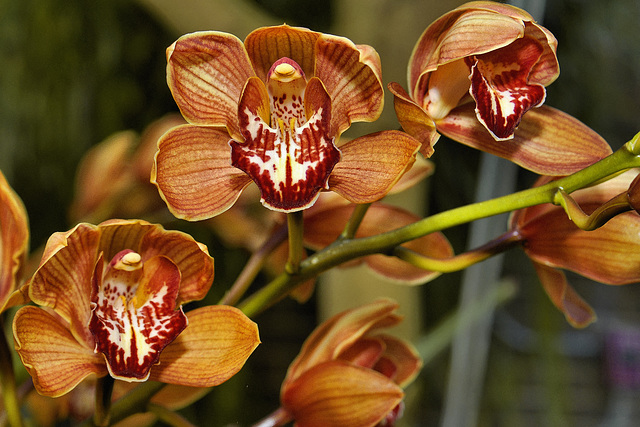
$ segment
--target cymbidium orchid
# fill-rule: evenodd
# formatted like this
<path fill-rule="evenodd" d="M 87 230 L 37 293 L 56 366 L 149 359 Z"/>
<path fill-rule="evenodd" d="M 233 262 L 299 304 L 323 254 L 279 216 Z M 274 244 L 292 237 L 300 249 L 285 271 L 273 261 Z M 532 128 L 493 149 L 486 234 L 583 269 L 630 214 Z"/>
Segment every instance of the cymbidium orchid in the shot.
<path fill-rule="evenodd" d="M 541 282 L 552 301 L 564 314 L 569 322 L 576 327 L 584 327 L 595 320 L 594 311 L 576 292 L 569 284 L 562 269 L 569 270 L 596 281 L 612 285 L 628 284 L 640 281 L 640 216 L 635 212 L 618 213 L 633 208 L 633 192 L 629 188 L 638 171 L 632 170 L 600 184 L 571 193 L 572 208 L 566 211 L 562 207 L 546 204 L 531 207 L 515 212 L 510 219 L 510 228 L 522 238 L 525 251 L 533 262 Z M 592 215 L 591 223 L 595 224 L 592 231 L 581 230 L 567 215 L 577 216 L 576 209 Z M 553 180 L 549 177 L 541 177 L 536 185 L 542 185 Z"/>
<path fill-rule="evenodd" d="M 593 163 L 611 152 L 607 143 L 594 132 L 573 117 L 549 107 L 541 107 L 546 97 L 546 87 L 559 76 L 559 67 L 556 55 L 557 40 L 547 29 L 536 23 L 528 13 L 516 7 L 488 1 L 473 1 L 465 4 L 443 15 L 426 29 L 415 46 L 408 67 L 408 93 L 397 83 L 390 83 L 389 88 L 394 94 L 396 112 L 403 129 L 423 142 L 421 152 L 427 156 L 431 155 L 440 133 L 460 142 L 508 159 L 537 173 L 566 175 Z"/>
<path fill-rule="evenodd" d="M 211 286 L 214 274 L 213 260 L 204 246 L 182 232 L 165 230 L 160 226 L 137 220 L 111 220 L 95 226 L 83 222 L 66 233 L 54 233 L 47 243 L 40 266 L 28 284 L 28 296 L 41 307 L 31 306 L 23 307 L 16 314 L 13 325 L 16 348 L 38 391 L 47 396 L 59 396 L 66 393 L 91 374 L 101 377 L 107 375 L 127 381 L 144 381 L 148 379 L 174 384 L 202 387 L 219 384 L 236 373 L 259 343 L 257 326 L 237 309 L 225 306 L 206 306 L 184 313 L 182 309 L 183 304 L 203 298 Z"/>
<path fill-rule="evenodd" d="M 414 348 L 405 341 L 380 332 L 379 329 L 391 327 L 400 322 L 402 317 L 395 313 L 398 307 L 397 303 L 384 299 L 337 314 L 324 322 L 307 338 L 299 354 L 289 367 L 281 389 L 281 405 L 288 417 L 293 418 L 298 427 L 330 426 L 353 427 L 374 426 L 381 422 L 390 427 L 401 413 L 403 390 L 416 376 L 420 369 L 422 362 Z"/>
<path fill-rule="evenodd" d="M 385 131 L 360 137 L 339 146 L 338 138 L 353 122 L 377 120 L 384 104 L 379 56 L 371 46 L 356 44 L 345 38 L 282 25 L 257 29 L 248 35 L 244 43 L 231 34 L 219 32 L 200 32 L 184 35 L 167 49 L 167 82 L 178 106 L 189 124 L 172 128 L 159 142 L 152 179 L 175 216 L 191 220 L 210 218 L 228 209 L 253 179 L 260 190 L 262 203 L 270 209 L 285 212 L 299 211 L 313 205 L 321 191 L 330 189 L 357 203 L 371 202 L 381 198 L 413 162 L 420 144 L 408 135 L 397 131 Z"/>

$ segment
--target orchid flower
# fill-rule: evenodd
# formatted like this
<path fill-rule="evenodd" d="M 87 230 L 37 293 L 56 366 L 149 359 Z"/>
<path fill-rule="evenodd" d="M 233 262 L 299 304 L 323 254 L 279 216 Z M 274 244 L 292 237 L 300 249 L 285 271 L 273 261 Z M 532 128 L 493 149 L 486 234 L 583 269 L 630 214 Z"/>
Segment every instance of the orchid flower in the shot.
<path fill-rule="evenodd" d="M 29 246 L 29 233 L 27 212 L 21 200 L 9 184 L 0 170 L 0 299 L 0 312 L 16 304 L 21 303 L 23 299 L 18 289 Z"/>
<path fill-rule="evenodd" d="M 546 97 L 546 87 L 559 76 L 559 67 L 556 55 L 557 40 L 547 29 L 536 23 L 528 13 L 516 7 L 489 1 L 473 1 L 465 4 L 441 16 L 426 29 L 415 46 L 408 65 L 408 92 L 395 82 L 388 86 L 394 96 L 394 104 L 398 118 L 404 130 L 423 142 L 421 152 L 429 157 L 441 133 L 464 144 L 508 159 L 536 173 L 554 175 L 567 175 L 589 165 L 611 153 L 610 147 L 599 135 L 573 117 L 550 107 L 541 107 Z"/>
<path fill-rule="evenodd" d="M 395 312 L 399 306 L 391 300 L 381 299 L 366 305 L 342 312 L 325 321 L 307 338 L 299 354 L 289 367 L 281 389 L 281 401 L 283 409 L 301 427 L 327 426 L 356 427 L 383 425 L 392 426 L 401 413 L 403 393 L 402 389 L 412 382 L 420 370 L 422 363 L 416 351 L 408 342 L 377 331 L 395 325 L 403 319 Z"/>
<path fill-rule="evenodd" d="M 244 43 L 231 34 L 219 32 L 197 32 L 183 36 L 167 49 L 167 81 L 174 98 L 188 124 L 173 128 L 160 139 L 152 179 L 172 213 L 179 218 L 198 220 L 210 218 L 223 212 L 233 205 L 247 185 L 253 181 L 259 188 L 263 205 L 275 211 L 292 212 L 311 207 L 322 190 L 333 190 L 355 203 L 367 203 L 380 199 L 412 164 L 420 144 L 407 134 L 396 131 L 386 131 L 364 136 L 338 146 L 338 138 L 353 122 L 377 120 L 383 108 L 383 92 L 379 57 L 372 47 L 353 43 L 345 38 L 282 25 L 257 29 L 248 35 Z"/>
<path fill-rule="evenodd" d="M 640 281 L 640 216 L 635 212 L 617 213 L 603 225 L 591 231 L 581 230 L 571 221 L 562 207 L 548 204 L 544 204 L 514 212 L 510 220 L 510 229 L 518 233 L 522 238 L 525 252 L 533 262 L 543 287 L 554 304 L 563 312 L 569 323 L 577 327 L 585 327 L 596 319 L 594 312 L 569 284 L 562 269 L 570 270 L 588 278 L 605 284 L 616 285 L 628 284 Z M 579 190 L 571 194 L 573 200 L 585 213 L 591 213 L 613 199 L 615 205 L 619 205 L 620 194 L 632 206 L 635 199 L 633 188 L 629 191 L 631 181 L 639 174 L 635 169 L 595 186 Z M 541 177 L 536 184 L 541 185 L 551 181 L 551 177 Z"/>
<path fill-rule="evenodd" d="M 67 232 L 52 235 L 46 245 L 40 266 L 27 284 L 29 298 L 39 306 L 23 306 L 15 315 L 13 326 L 16 348 L 38 391 L 46 396 L 59 396 L 67 393 L 91 374 L 101 377 L 108 375 L 120 380 L 137 382 L 149 379 L 166 383 L 200 387 L 217 385 L 234 375 L 259 343 L 257 326 L 236 308 L 225 306 L 209 306 L 194 309 L 185 314 L 181 306 L 187 302 L 202 299 L 210 288 L 214 274 L 213 260 L 204 246 L 182 232 L 165 230 L 160 226 L 137 220 L 110 220 L 96 226 L 82 223 Z"/>

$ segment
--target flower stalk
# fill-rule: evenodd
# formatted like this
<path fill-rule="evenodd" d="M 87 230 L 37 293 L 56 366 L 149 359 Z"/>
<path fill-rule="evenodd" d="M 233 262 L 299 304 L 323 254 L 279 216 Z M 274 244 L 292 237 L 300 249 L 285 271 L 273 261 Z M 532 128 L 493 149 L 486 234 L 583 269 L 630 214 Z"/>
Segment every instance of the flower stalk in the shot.
<path fill-rule="evenodd" d="M 640 167 L 640 133 L 617 151 L 594 164 L 573 174 L 542 186 L 528 189 L 504 196 L 455 208 L 448 211 L 441 212 L 401 228 L 385 233 L 364 238 L 339 240 L 325 249 L 302 261 L 298 273 L 294 276 L 286 272 L 277 277 L 273 281 L 240 304 L 239 308 L 250 317 L 269 307 L 285 295 L 299 283 L 333 267 L 359 257 L 376 253 L 387 253 L 398 245 L 434 232 L 439 231 L 480 219 L 544 203 L 557 203 L 556 196 L 559 189 L 569 193 L 610 177 L 619 172 L 636 167 Z"/>
<path fill-rule="evenodd" d="M 102 427 L 110 425 L 110 417 L 111 401 L 115 380 L 109 375 L 107 375 L 98 379 L 96 384 L 95 397 L 94 425 Z"/>
<path fill-rule="evenodd" d="M 8 423 L 11 427 L 21 427 L 23 424 L 20 412 L 20 407 L 16 391 L 16 387 L 15 376 L 13 368 L 12 355 L 7 340 L 4 328 L 1 328 L 2 332 L 0 338 L 0 388 L 2 392 L 3 403 Z"/>
<path fill-rule="evenodd" d="M 301 260 L 303 255 L 303 234 L 304 230 L 303 225 L 303 211 L 295 211 L 287 214 L 287 218 L 289 235 L 288 242 L 289 240 L 289 255 L 285 270 L 288 274 L 295 275 L 299 273 Z"/>

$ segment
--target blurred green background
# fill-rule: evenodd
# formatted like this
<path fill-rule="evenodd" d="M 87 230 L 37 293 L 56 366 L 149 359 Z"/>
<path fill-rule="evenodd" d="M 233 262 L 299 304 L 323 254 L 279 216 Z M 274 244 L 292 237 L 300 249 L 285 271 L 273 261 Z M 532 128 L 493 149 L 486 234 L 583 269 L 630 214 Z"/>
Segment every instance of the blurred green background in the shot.
<path fill-rule="evenodd" d="M 66 211 L 72 200 L 76 168 L 85 151 L 115 132 L 126 129 L 141 132 L 150 122 L 177 109 L 165 82 L 165 50 L 181 33 L 209 29 L 232 32 L 242 38 L 254 27 L 282 23 L 343 35 L 358 43 L 372 44 L 381 54 L 385 82 L 397 81 L 406 86 L 406 66 L 413 44 L 431 21 L 463 1 L 412 0 L 192 0 L 181 2 L 145 0 L 0 0 L 0 168 L 27 206 L 32 233 L 32 249 L 41 246 L 51 233 L 71 228 Z M 638 408 L 614 406 L 638 397 L 636 386 L 620 390 L 607 381 L 607 340 L 614 331 L 637 332 L 639 296 L 635 287 L 611 288 L 585 283 L 572 276 L 570 280 L 600 315 L 600 322 L 583 332 L 571 331 L 543 293 L 526 260 L 518 251 L 507 256 L 505 274 L 516 278 L 521 293 L 498 314 L 481 408 L 480 425 L 617 425 L 611 415 L 627 409 L 632 416 Z M 560 78 L 548 88 L 547 104 L 561 109 L 583 120 L 617 148 L 640 130 L 640 3 L 636 0 L 553 0 L 547 2 L 543 22 L 559 39 Z M 185 414 L 198 425 L 249 424 L 276 408 L 280 383 L 290 362 L 316 321 L 315 299 L 302 306 L 286 301 L 258 318 L 263 342 L 243 371 Z M 441 139 L 432 158 L 437 169 L 424 196 L 432 213 L 473 201 L 479 154 L 472 149 Z M 408 425 L 437 426 L 443 402 L 448 359 L 445 353 L 426 366 L 410 396 L 413 406 L 405 421 Z M 241 249 L 223 247 L 214 235 L 194 225 L 176 221 L 170 226 L 185 229 L 207 244 L 216 259 L 215 301 L 231 283 L 249 255 Z M 428 330 L 456 307 L 460 274 L 446 275 L 420 289 L 426 308 L 419 329 Z M 391 101 L 387 98 L 384 117 L 374 125 L 354 126 L 353 133 L 396 127 Z M 446 232 L 457 252 L 464 249 L 469 229 L 463 226 Z M 518 175 L 518 186 L 528 186 L 535 177 L 525 171 Z"/>

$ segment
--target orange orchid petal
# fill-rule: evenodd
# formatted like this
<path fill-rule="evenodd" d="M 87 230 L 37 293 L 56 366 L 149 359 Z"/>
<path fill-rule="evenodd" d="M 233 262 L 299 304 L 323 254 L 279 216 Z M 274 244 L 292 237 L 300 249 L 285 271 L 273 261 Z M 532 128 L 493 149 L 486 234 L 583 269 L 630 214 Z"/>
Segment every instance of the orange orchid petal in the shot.
<path fill-rule="evenodd" d="M 433 147 L 439 139 L 439 135 L 436 129 L 433 119 L 427 115 L 423 108 L 417 104 L 410 98 L 406 92 L 398 83 L 393 82 L 388 85 L 389 90 L 394 94 L 394 106 L 398 120 L 405 131 L 421 142 L 420 153 L 427 158 L 431 156 L 434 151 Z"/>
<path fill-rule="evenodd" d="M 186 329 L 169 345 L 164 349 L 160 356 L 160 364 L 152 368 L 150 378 L 152 380 L 188 386 L 207 387 L 214 386 L 222 383 L 237 373 L 260 342 L 257 325 L 248 318 L 239 310 L 230 306 L 208 306 L 193 310 L 187 313 L 189 323 Z"/>
<path fill-rule="evenodd" d="M 584 328 L 596 320 L 596 316 L 593 310 L 575 291 L 568 283 L 564 274 L 562 271 L 534 262 L 535 267 L 539 278 L 546 292 L 555 306 L 564 314 L 568 322 L 573 326 L 577 328 Z"/>
<path fill-rule="evenodd" d="M 24 365 L 33 379 L 34 385 L 40 394 L 53 397 L 58 397 L 70 391 L 91 373 L 100 377 L 106 375 L 107 371 L 102 355 L 95 354 L 92 348 L 82 344 L 75 339 L 65 325 L 60 324 L 56 318 L 42 309 L 30 306 L 20 308 L 15 316 L 13 324 L 13 331 L 16 343 L 16 349 Z"/>
<path fill-rule="evenodd" d="M 242 190 L 252 181 L 244 172 L 230 165 L 229 135 L 218 129 L 185 125 L 174 128 L 165 134 L 158 143 L 158 150 L 151 180 L 158 188 L 172 213 L 177 217 L 193 221 L 210 218 L 228 209 L 237 200 Z"/>
<path fill-rule="evenodd" d="M 420 143 L 409 135 L 399 131 L 382 131 L 357 138 L 341 146 L 342 160 L 336 165 L 332 174 L 329 179 L 329 188 L 354 203 L 368 203 L 379 200 L 386 195 L 400 178 L 411 166 L 420 147 Z"/>
<path fill-rule="evenodd" d="M 372 337 L 363 337 L 347 348 L 338 355 L 338 360 L 342 360 L 362 367 L 373 368 L 380 359 L 386 350 L 386 346 L 383 340 Z"/>
<path fill-rule="evenodd" d="M 306 372 L 284 390 L 282 397 L 283 407 L 291 413 L 300 427 L 353 427 L 374 426 L 399 404 L 404 395 L 403 391 L 392 381 L 383 375 L 374 371 L 340 361 L 322 363 Z"/>
<path fill-rule="evenodd" d="M 313 333 L 306 339 L 299 354 L 289 367 L 283 387 L 297 378 L 304 372 L 316 365 L 336 358 L 342 351 L 350 346 L 370 330 L 375 327 L 389 327 L 399 322 L 401 318 L 393 313 L 399 307 L 396 302 L 386 299 L 380 299 L 369 304 L 345 311 L 334 316 L 315 329 Z"/>
<path fill-rule="evenodd" d="M 300 65 L 308 80 L 314 76 L 315 64 L 315 57 L 314 53 L 316 41 L 321 34 L 305 28 L 291 27 L 287 25 L 258 28 L 245 38 L 245 46 L 257 75 L 262 81 L 266 82 L 268 71 L 275 62 L 281 58 L 286 57 Z"/>
<path fill-rule="evenodd" d="M 396 194 L 406 190 L 416 185 L 420 182 L 433 174 L 435 169 L 435 166 L 433 162 L 421 156 L 417 156 L 415 162 L 411 168 L 405 173 L 401 177 L 388 194 Z"/>
<path fill-rule="evenodd" d="M 422 366 L 422 360 L 415 348 L 408 342 L 386 334 L 379 334 L 374 336 L 385 343 L 385 350 L 384 357 L 390 359 L 393 363 L 397 370 L 392 378 L 396 384 L 404 388 L 414 380 L 418 374 Z"/>
<path fill-rule="evenodd" d="M 334 241 L 340 234 L 344 226 L 354 209 L 354 205 L 346 205 L 333 207 L 308 216 L 305 220 L 305 241 L 310 247 L 317 249 L 325 247 Z M 416 221 L 420 218 L 400 208 L 381 204 L 374 204 L 368 210 L 355 237 L 363 237 L 375 235 L 405 226 Z M 372 255 L 362 258 L 374 272 L 403 284 L 422 284 L 436 277 L 441 273 L 432 272 L 413 266 L 395 257 L 380 255 Z M 433 258 L 447 258 L 453 255 L 453 250 L 444 235 L 440 233 L 432 233 L 402 245 L 425 256 Z"/>
<path fill-rule="evenodd" d="M 29 234 L 27 212 L 20 198 L 9 185 L 1 171 L 0 172 L 0 312 L 3 312 L 12 292 L 16 290 L 20 280 L 19 276 L 26 260 L 29 243 Z"/>
<path fill-rule="evenodd" d="M 515 137 L 507 143 L 495 140 L 477 120 L 473 104 L 465 104 L 455 109 L 445 118 L 437 122 L 437 130 L 448 137 L 471 147 L 502 157 L 536 173 L 547 175 L 568 175 L 594 163 L 611 154 L 611 148 L 604 139 L 591 129 L 570 115 L 545 105 L 528 111 L 515 132 Z"/>
<path fill-rule="evenodd" d="M 350 40 L 342 37 L 327 35 L 322 35 L 316 43 L 316 75 L 325 86 L 332 101 L 331 110 L 331 135 L 338 137 L 354 121 L 374 121 L 379 117 L 383 109 L 384 93 L 381 79 L 377 72 L 380 68 L 380 61 L 372 47 L 368 47 L 361 50 Z"/>
<path fill-rule="evenodd" d="M 220 32 L 197 32 L 182 36 L 167 49 L 167 81 L 174 98 L 184 117 L 192 124 L 201 125 L 226 126 L 230 135 L 237 135 L 237 105 L 242 90 L 247 79 L 255 75 L 248 56 L 241 41 L 233 35 Z"/>
<path fill-rule="evenodd" d="M 419 94 L 422 76 L 429 72 L 433 71 L 439 66 L 468 56 L 485 53 L 498 48 L 505 46 L 524 35 L 525 29 L 522 21 L 502 14 L 489 11 L 469 8 L 469 9 L 457 9 L 447 13 L 435 21 L 426 29 L 415 46 L 409 62 L 409 84 L 410 92 L 415 100 L 425 94 Z"/>
<path fill-rule="evenodd" d="M 521 230 L 526 239 L 526 252 L 530 258 L 545 265 L 571 270 L 599 282 L 616 285 L 632 283 L 640 281 L 640 243 L 637 238 L 640 233 L 640 218 L 635 212 L 618 215 L 596 230 L 590 231 L 580 230 L 567 216 L 563 210 L 557 208 L 528 222 Z"/>
<path fill-rule="evenodd" d="M 91 347 L 93 340 L 87 328 L 90 317 L 91 280 L 94 270 L 98 252 L 100 232 L 96 226 L 82 223 L 66 233 L 56 233 L 51 236 L 46 245 L 41 264 L 31 280 L 29 290 L 29 297 L 37 304 L 55 309 L 56 313 L 70 323 L 70 328 L 76 339 Z"/>

